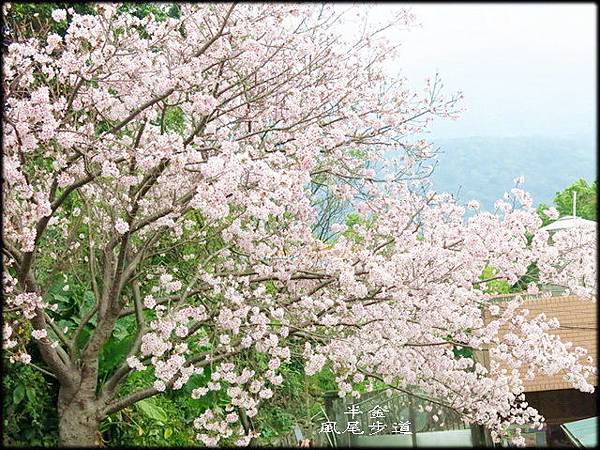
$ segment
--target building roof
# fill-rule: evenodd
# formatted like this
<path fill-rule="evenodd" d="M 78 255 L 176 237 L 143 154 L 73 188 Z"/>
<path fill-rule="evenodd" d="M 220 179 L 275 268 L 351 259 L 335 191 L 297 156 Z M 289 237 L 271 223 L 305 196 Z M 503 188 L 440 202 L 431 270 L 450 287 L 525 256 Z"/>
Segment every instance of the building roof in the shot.
<path fill-rule="evenodd" d="M 541 228 L 542 230 L 551 231 L 574 228 L 583 227 L 595 227 L 597 224 L 597 222 L 589 220 L 574 216 L 564 216 L 553 222 Z"/>
<path fill-rule="evenodd" d="M 579 447 L 593 448 L 597 446 L 597 427 L 598 421 L 596 416 L 589 418 L 563 424 L 561 427 L 574 444 Z"/>

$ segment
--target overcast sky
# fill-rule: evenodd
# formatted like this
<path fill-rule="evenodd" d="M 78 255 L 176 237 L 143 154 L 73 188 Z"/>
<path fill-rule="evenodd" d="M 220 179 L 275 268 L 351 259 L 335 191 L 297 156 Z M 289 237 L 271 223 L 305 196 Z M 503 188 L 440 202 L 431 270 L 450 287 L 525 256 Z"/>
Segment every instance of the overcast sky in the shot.
<path fill-rule="evenodd" d="M 397 66 L 416 88 L 421 88 L 425 78 L 439 72 L 448 90 L 460 90 L 465 94 L 464 105 L 467 109 L 458 121 L 437 122 L 433 127 L 432 137 L 501 136 L 540 135 L 550 136 L 567 135 L 585 135 L 591 138 L 595 135 L 596 93 L 596 4 L 417 4 L 393 3 L 378 5 L 371 10 L 373 17 L 390 14 L 389 9 L 411 6 L 420 26 L 407 31 L 396 32 L 391 39 L 403 42 Z"/>

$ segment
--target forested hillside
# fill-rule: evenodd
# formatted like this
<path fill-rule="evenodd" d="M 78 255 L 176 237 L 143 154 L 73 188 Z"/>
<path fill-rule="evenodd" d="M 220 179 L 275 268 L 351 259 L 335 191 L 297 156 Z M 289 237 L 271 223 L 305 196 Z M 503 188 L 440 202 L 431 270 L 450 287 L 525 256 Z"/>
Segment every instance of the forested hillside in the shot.
<path fill-rule="evenodd" d="M 556 193 L 580 178 L 584 178 L 590 182 L 596 178 L 596 151 L 592 140 L 579 139 L 528 137 L 471 137 L 451 139 L 431 139 L 440 151 L 436 168 L 432 177 L 435 190 L 449 192 L 456 195 L 464 202 L 474 198 L 480 202 L 482 209 L 492 209 L 494 203 L 504 192 L 512 187 L 512 179 L 523 174 L 525 178 L 525 188 L 533 195 L 534 203 L 551 203 Z"/>

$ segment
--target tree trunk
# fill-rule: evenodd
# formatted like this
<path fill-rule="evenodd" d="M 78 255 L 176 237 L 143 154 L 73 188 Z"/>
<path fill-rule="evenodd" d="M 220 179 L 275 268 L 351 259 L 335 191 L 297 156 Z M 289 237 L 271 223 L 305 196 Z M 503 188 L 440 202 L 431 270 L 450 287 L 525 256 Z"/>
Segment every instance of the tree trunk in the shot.
<path fill-rule="evenodd" d="M 99 430 L 98 409 L 96 403 L 93 398 L 81 394 L 81 391 L 73 393 L 72 391 L 61 388 L 59 394 L 58 406 L 59 422 L 59 445 L 67 447 L 90 447 L 102 445 L 101 436 Z"/>

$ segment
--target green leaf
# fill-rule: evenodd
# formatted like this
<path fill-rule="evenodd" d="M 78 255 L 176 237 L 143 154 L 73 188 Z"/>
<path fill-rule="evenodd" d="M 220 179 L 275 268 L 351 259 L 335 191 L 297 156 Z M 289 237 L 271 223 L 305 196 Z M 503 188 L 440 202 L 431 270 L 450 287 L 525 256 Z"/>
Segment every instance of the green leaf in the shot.
<path fill-rule="evenodd" d="M 96 302 L 95 296 L 92 291 L 85 291 L 83 295 L 83 299 L 80 306 L 79 311 L 79 316 L 80 320 L 77 322 L 79 323 L 82 318 L 93 308 Z M 95 315 L 90 319 L 89 323 L 95 326 L 96 324 L 96 319 L 97 315 Z"/>
<path fill-rule="evenodd" d="M 173 432 L 172 428 L 166 428 L 164 432 L 164 438 L 167 439 L 172 436 Z"/>
<path fill-rule="evenodd" d="M 461 357 L 464 358 L 471 358 L 473 355 L 473 349 L 468 347 L 462 347 L 459 349 L 455 346 L 453 346 L 452 350 L 455 356 L 459 358 Z"/>
<path fill-rule="evenodd" d="M 128 353 L 132 342 L 135 336 L 129 336 L 124 339 L 120 340 L 111 337 L 104 346 L 101 353 L 100 364 L 101 370 L 103 373 L 107 373 L 113 370 L 116 366 L 122 362 Z"/>
<path fill-rule="evenodd" d="M 125 325 L 121 323 L 117 322 L 115 325 L 112 335 L 118 340 L 122 340 L 128 337 L 129 333 Z"/>
<path fill-rule="evenodd" d="M 163 422 L 167 422 L 167 416 L 164 410 L 160 407 L 155 404 L 149 399 L 145 399 L 136 403 L 136 407 L 144 414 L 151 419 Z"/>
<path fill-rule="evenodd" d="M 57 293 L 53 294 L 54 300 L 61 303 L 69 303 L 69 299 L 60 294 L 55 294 Z"/>
<path fill-rule="evenodd" d="M 35 391 L 30 388 L 31 389 L 26 389 L 25 391 L 28 401 L 33 403 L 36 400 L 35 395 Z"/>
<path fill-rule="evenodd" d="M 85 291 L 83 295 L 83 301 L 80 309 L 80 313 L 83 315 L 93 307 L 96 301 L 94 293 L 91 291 Z"/>
<path fill-rule="evenodd" d="M 173 130 L 180 133 L 184 131 L 185 127 L 185 123 L 184 114 L 182 109 L 178 107 L 174 107 L 167 110 L 164 117 L 164 123 L 167 130 Z"/>
<path fill-rule="evenodd" d="M 55 322 L 58 328 L 62 331 L 64 331 L 64 328 L 67 327 L 72 331 L 76 328 L 76 324 L 70 320 L 64 319 L 62 319 Z"/>
<path fill-rule="evenodd" d="M 15 405 L 18 404 L 24 399 L 25 395 L 25 389 L 23 385 L 22 384 L 18 384 L 15 388 L 13 392 L 13 402 Z"/>
<path fill-rule="evenodd" d="M 91 334 L 91 328 L 88 323 L 81 331 L 81 332 L 78 337 L 76 343 L 77 348 L 82 349 L 88 341 L 89 338 Z"/>

